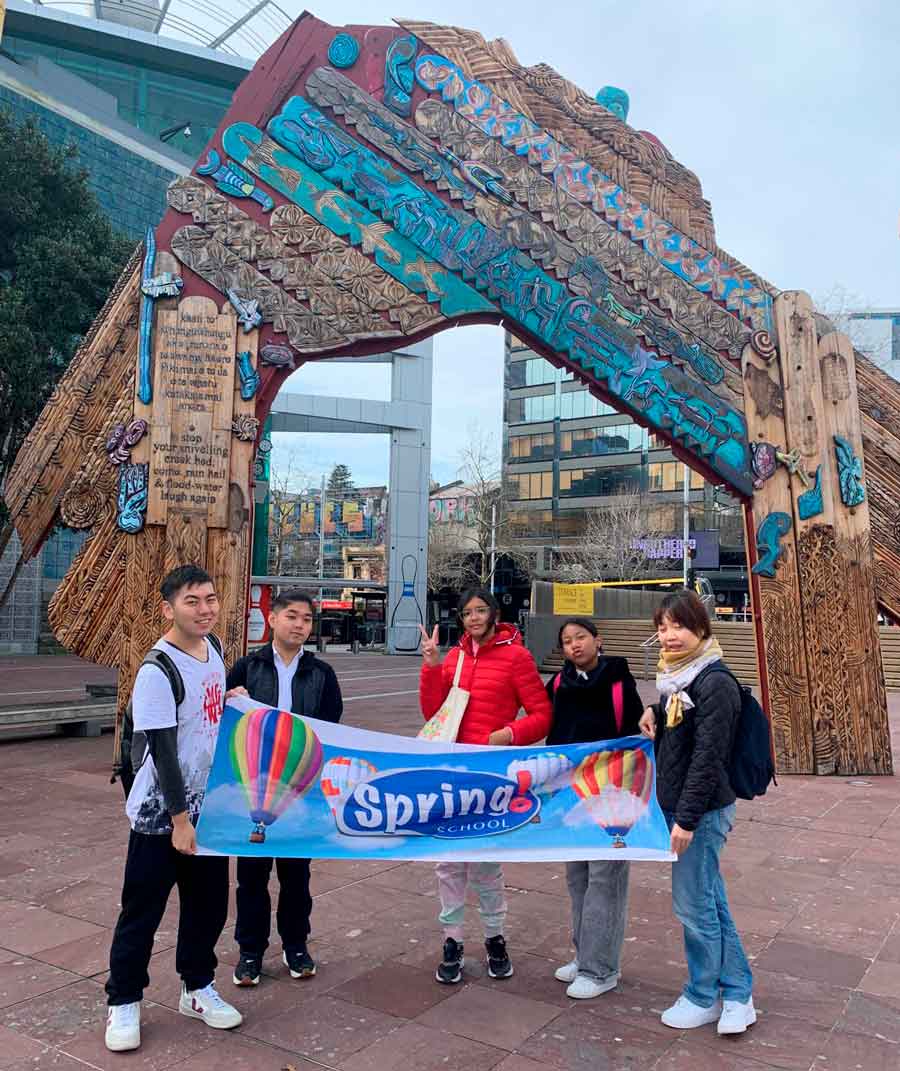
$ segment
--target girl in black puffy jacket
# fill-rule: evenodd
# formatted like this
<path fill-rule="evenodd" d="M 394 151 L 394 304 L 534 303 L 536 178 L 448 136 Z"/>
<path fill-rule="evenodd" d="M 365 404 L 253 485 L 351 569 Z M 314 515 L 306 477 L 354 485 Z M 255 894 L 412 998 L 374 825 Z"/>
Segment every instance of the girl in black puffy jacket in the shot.
<path fill-rule="evenodd" d="M 613 739 L 637 734 L 643 706 L 625 658 L 604 656 L 596 626 L 588 619 L 574 618 L 563 623 L 558 638 L 566 660 L 562 672 L 548 682 L 547 691 L 553 705 L 553 726 L 547 738 L 547 745 L 566 745 Z M 616 987 L 619 976 L 619 965 L 626 924 L 629 863 L 623 860 L 595 860 L 566 863 L 567 879 L 572 906 L 575 958 L 555 972 L 556 979 L 568 983 L 567 996 L 588 1000 Z"/>

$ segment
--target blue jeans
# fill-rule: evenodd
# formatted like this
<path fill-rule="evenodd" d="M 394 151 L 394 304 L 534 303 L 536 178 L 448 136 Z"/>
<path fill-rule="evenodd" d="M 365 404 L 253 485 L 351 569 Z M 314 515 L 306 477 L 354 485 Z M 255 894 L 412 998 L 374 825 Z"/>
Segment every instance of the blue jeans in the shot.
<path fill-rule="evenodd" d="M 689 978 L 682 993 L 694 1004 L 705 1009 L 713 1006 L 719 998 L 745 1003 L 751 998 L 752 972 L 729 910 L 725 885 L 719 867 L 719 856 L 733 825 L 736 807 L 732 805 L 707 812 L 699 822 L 690 845 L 673 865 L 672 874 L 673 909 L 682 925 Z M 673 814 L 665 814 L 670 830 L 676 821 Z"/>

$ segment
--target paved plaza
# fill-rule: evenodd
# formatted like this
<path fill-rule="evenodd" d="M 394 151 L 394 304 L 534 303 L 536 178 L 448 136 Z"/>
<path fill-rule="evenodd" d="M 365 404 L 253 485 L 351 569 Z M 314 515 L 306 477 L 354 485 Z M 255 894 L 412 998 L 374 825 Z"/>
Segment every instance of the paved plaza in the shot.
<path fill-rule="evenodd" d="M 117 911 L 127 830 L 120 787 L 109 785 L 111 737 L 96 739 L 52 738 L 0 743 L 0 1071 L 100 1068 L 278 1071 L 330 1068 L 345 1071 L 438 1071 L 445 1068 L 505 1071 L 759 1071 L 763 1068 L 833 1071 L 900 1069 L 900 778 L 786 778 L 761 801 L 738 804 L 738 822 L 723 863 L 734 913 L 753 963 L 759 1023 L 740 1039 L 719 1040 L 713 1026 L 683 1034 L 660 1025 L 659 1013 L 677 995 L 684 973 L 680 928 L 672 918 L 668 866 L 634 864 L 623 978 L 617 990 L 591 1001 L 570 1001 L 552 970 L 570 958 L 568 897 L 560 864 L 518 864 L 505 867 L 510 902 L 507 934 L 517 973 L 505 982 L 485 978 L 474 910 L 468 936 L 466 985 L 442 988 L 432 976 L 440 945 L 432 867 L 411 863 L 315 861 L 313 867 L 314 910 L 311 949 L 320 969 L 311 981 L 291 982 L 274 946 L 257 990 L 236 990 L 229 979 L 236 952 L 229 924 L 220 946 L 219 986 L 245 1015 L 243 1027 L 226 1035 L 176 1013 L 179 985 L 173 969 L 178 900 L 174 897 L 158 935 L 143 1012 L 143 1045 L 136 1054 L 110 1054 L 103 1045 L 105 964 Z M 418 659 L 335 655 L 348 724 L 410 735 L 420 723 L 417 702 Z M 109 680 L 109 673 L 65 658 L 0 663 L 0 701 L 21 703 L 15 692 L 39 692 L 41 701 L 89 680 Z M 895 753 L 900 760 L 900 694 L 891 697 Z"/>

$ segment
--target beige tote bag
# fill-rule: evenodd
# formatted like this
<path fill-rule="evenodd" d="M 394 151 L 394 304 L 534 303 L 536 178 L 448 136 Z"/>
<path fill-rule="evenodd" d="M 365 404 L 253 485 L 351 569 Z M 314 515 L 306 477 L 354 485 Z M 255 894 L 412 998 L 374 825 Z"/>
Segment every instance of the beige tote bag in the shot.
<path fill-rule="evenodd" d="M 468 701 L 470 693 L 459 687 L 464 656 L 460 649 L 452 686 L 439 710 L 428 720 L 417 735 L 418 738 L 438 742 L 455 742 Z"/>

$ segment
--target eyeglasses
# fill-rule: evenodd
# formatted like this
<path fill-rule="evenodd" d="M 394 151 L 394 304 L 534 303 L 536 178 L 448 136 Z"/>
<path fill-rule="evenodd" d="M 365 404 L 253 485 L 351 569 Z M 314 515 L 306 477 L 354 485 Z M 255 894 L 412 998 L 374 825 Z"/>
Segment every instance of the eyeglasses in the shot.
<path fill-rule="evenodd" d="M 463 619 L 466 619 L 473 616 L 484 617 L 489 615 L 491 611 L 489 607 L 477 607 L 469 609 L 464 609 L 460 615 Z"/>

